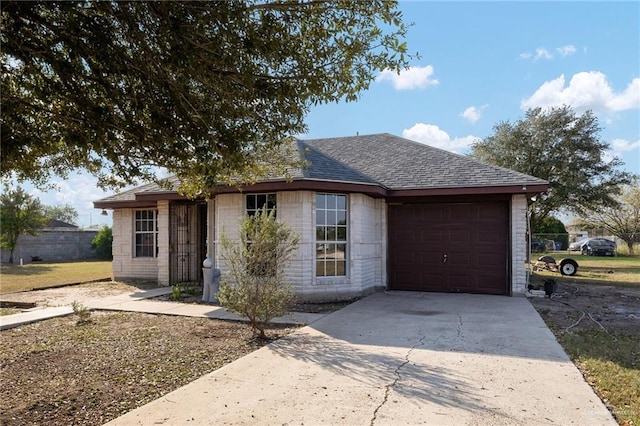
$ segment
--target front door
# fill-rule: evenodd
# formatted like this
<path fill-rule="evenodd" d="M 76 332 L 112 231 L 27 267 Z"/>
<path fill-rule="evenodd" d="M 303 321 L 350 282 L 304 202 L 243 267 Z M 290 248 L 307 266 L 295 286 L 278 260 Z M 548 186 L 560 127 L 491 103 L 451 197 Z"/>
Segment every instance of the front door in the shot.
<path fill-rule="evenodd" d="M 195 284 L 201 282 L 201 274 L 202 262 L 206 253 L 206 204 L 200 203 L 193 203 L 175 202 L 170 204 L 170 284 L 185 283 Z"/>

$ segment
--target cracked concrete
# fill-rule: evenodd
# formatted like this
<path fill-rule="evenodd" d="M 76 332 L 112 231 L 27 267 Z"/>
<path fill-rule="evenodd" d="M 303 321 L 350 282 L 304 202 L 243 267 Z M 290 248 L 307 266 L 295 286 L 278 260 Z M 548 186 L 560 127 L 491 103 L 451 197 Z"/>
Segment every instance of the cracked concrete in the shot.
<path fill-rule="evenodd" d="M 181 424 L 201 425 L 216 424 L 250 425 L 295 424 L 369 425 L 424 424 L 453 425 L 547 425 L 552 424 L 617 425 L 613 418 L 569 359 L 526 298 L 456 294 L 435 294 L 392 292 L 374 294 L 355 303 L 155 401 L 112 421 L 112 425 Z"/>
<path fill-rule="evenodd" d="M 410 361 L 410 357 L 412 352 L 417 348 L 424 345 L 425 336 L 421 336 L 418 343 L 410 348 L 407 352 L 404 361 L 395 369 L 394 373 L 396 377 L 393 382 L 385 386 L 385 392 L 383 400 L 376 408 L 373 414 L 373 418 L 371 419 L 370 426 L 374 426 L 377 418 L 378 411 L 383 408 L 388 401 L 389 394 L 391 390 L 395 387 L 402 377 L 400 372 Z"/>

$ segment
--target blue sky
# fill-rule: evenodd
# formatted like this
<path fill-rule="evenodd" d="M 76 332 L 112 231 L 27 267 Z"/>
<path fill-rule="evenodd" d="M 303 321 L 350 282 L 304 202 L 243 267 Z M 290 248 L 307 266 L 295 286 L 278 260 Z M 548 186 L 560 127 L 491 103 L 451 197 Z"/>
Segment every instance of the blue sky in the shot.
<path fill-rule="evenodd" d="M 607 154 L 621 156 L 627 170 L 640 174 L 640 2 L 436 2 L 402 1 L 400 5 L 406 23 L 413 22 L 407 40 L 410 52 L 420 52 L 421 58 L 412 62 L 411 69 L 400 74 L 382 73 L 357 102 L 322 105 L 313 108 L 307 118 L 308 133 L 299 137 L 307 139 L 386 132 L 459 153 L 468 153 L 468 147 L 475 139 L 489 136 L 496 122 L 520 120 L 528 107 L 547 107 L 564 104 L 571 105 L 578 114 L 590 108 L 597 116 L 602 129 L 601 136 L 612 148 Z M 85 175 L 73 175 L 68 180 L 55 182 L 59 190 L 44 193 L 31 188 L 30 192 L 47 205 L 70 204 L 78 209 L 80 225 L 111 224 L 111 216 L 103 217 L 93 207 L 91 202 L 106 195 L 95 187 L 95 180 Z"/>
<path fill-rule="evenodd" d="M 460 153 L 467 153 L 470 142 L 490 135 L 495 124 L 504 120 L 514 121 L 523 118 L 526 108 L 571 105 L 579 115 L 589 108 L 599 117 L 602 139 L 612 145 L 610 155 L 622 156 L 628 170 L 640 172 L 640 2 L 431 2 L 407 1 L 400 3 L 406 22 L 413 22 L 407 40 L 410 52 L 418 51 L 422 57 L 412 63 L 411 69 L 400 74 L 388 73 L 379 77 L 357 103 L 324 105 L 314 108 L 306 120 L 310 131 L 302 137 L 316 138 L 387 132 Z"/>

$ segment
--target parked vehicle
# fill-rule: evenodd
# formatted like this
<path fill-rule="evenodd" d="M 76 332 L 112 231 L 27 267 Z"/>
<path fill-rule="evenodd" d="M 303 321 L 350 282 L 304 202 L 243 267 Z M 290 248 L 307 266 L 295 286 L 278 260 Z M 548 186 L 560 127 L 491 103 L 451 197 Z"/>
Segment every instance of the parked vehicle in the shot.
<path fill-rule="evenodd" d="M 571 251 L 579 251 L 584 252 L 586 247 L 587 243 L 591 241 L 598 241 L 601 243 L 611 246 L 615 252 L 617 246 L 616 242 L 605 238 L 599 237 L 592 238 L 584 238 L 570 244 L 568 250 Z"/>
<path fill-rule="evenodd" d="M 582 246 L 581 251 L 583 255 L 598 256 L 615 256 L 615 243 L 609 240 L 604 239 L 600 238 L 595 238 L 589 240 Z"/>
<path fill-rule="evenodd" d="M 532 239 L 531 242 L 531 252 L 534 253 L 542 253 L 544 252 L 546 247 L 546 243 L 544 241 L 536 239 Z"/>
<path fill-rule="evenodd" d="M 570 251 L 580 251 L 582 250 L 582 246 L 588 242 L 590 238 L 583 238 L 569 244 L 568 249 Z"/>

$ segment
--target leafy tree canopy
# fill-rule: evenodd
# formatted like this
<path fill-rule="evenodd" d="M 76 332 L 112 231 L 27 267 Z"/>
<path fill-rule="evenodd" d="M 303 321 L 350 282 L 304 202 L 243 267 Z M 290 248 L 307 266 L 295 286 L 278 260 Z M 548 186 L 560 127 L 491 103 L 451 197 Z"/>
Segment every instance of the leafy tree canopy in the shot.
<path fill-rule="evenodd" d="M 112 229 L 107 226 L 103 226 L 96 235 L 94 239 L 92 240 L 91 245 L 96 251 L 99 258 L 104 259 L 113 259 L 112 248 L 113 238 Z"/>
<path fill-rule="evenodd" d="M 64 177 L 71 169 L 85 169 L 98 176 L 101 188 L 133 183 L 139 179 L 154 180 L 157 167 L 165 168 L 185 184 L 187 195 L 194 195 L 231 176 L 249 180 L 262 172 L 260 160 L 285 167 L 289 164 L 279 150 L 286 137 L 305 132 L 304 117 L 311 105 L 341 100 L 354 101 L 382 69 L 404 69 L 412 57 L 401 40 L 407 31 L 395 1 L 310 0 L 306 1 L 231 0 L 211 2 L 127 2 L 107 1 L 31 2 L 5 1 L 1 3 L 2 142 L 1 177 L 13 174 L 20 180 L 28 179 L 42 186 L 53 173 Z"/>
<path fill-rule="evenodd" d="M 632 175 L 618 169 L 623 163 L 619 158 L 607 159 L 604 152 L 608 149 L 608 144 L 600 139 L 598 119 L 589 110 L 578 117 L 568 105 L 547 110 L 539 108 L 530 109 L 525 113 L 525 118 L 514 123 L 508 122 L 501 122 L 494 126 L 492 135 L 472 145 L 472 156 L 480 160 L 511 169 L 547 180 L 550 184 L 547 193 L 539 195 L 530 207 L 532 230 L 537 233 L 537 227 L 543 219 L 553 212 L 570 212 L 579 213 L 601 206 L 616 206 L 615 196 L 620 190 L 620 186 L 631 182 Z"/>
<path fill-rule="evenodd" d="M 12 189 L 5 185 L 3 193 L 0 196 L 0 246 L 10 251 L 9 263 L 13 263 L 13 255 L 18 239 L 21 234 L 30 235 L 37 235 L 42 227 L 48 222 L 48 218 L 43 214 L 43 210 L 39 200 L 30 195 L 20 187 Z"/>
<path fill-rule="evenodd" d="M 43 212 L 45 216 L 49 218 L 59 220 L 68 223 L 73 224 L 77 224 L 78 217 L 78 213 L 76 209 L 72 206 L 68 204 L 61 205 L 49 206 L 47 205 L 43 206 Z"/>
<path fill-rule="evenodd" d="M 554 234 L 567 233 L 566 228 L 562 221 L 553 216 L 547 216 L 539 222 L 539 224 L 536 229 L 536 233 L 543 234 Z"/>

